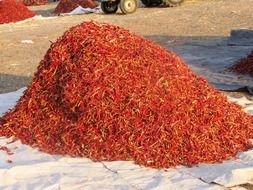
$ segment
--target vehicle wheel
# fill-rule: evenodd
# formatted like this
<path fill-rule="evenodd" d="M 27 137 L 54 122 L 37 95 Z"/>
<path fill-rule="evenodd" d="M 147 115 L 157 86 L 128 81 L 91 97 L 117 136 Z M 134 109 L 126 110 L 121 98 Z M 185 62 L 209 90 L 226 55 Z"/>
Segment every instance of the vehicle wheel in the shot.
<path fill-rule="evenodd" d="M 172 6 L 170 7 L 176 6 L 184 2 L 184 0 L 164 0 L 164 4 L 167 6 Z"/>
<path fill-rule="evenodd" d="M 101 8 L 103 12 L 107 14 L 111 14 L 116 13 L 116 12 L 118 9 L 118 2 L 114 1 L 116 2 L 107 1 L 105 2 L 101 2 Z"/>
<path fill-rule="evenodd" d="M 127 14 L 135 12 L 137 8 L 137 0 L 121 0 L 120 3 L 120 8 L 123 14 Z"/>

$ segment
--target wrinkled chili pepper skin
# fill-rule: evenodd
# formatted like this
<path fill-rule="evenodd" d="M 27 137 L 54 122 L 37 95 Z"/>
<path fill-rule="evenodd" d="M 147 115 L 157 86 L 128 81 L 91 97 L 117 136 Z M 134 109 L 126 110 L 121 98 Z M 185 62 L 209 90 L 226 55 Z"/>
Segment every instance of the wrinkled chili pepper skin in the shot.
<path fill-rule="evenodd" d="M 237 152 L 246 150 L 251 147 L 249 140 L 253 136 L 252 118 L 241 110 L 239 106 L 229 102 L 225 96 L 208 84 L 206 80 L 194 74 L 183 61 L 175 54 L 162 48 L 153 42 L 119 27 L 108 24 L 93 22 L 85 22 L 68 30 L 57 41 L 53 43 L 40 63 L 32 81 L 15 107 L 3 116 L 0 131 L 0 136 L 13 136 L 21 140 L 21 142 L 51 154 L 56 154 L 87 157 L 95 161 L 108 160 L 132 160 L 141 165 L 156 168 L 166 168 L 178 165 L 186 165 L 190 166 L 205 162 L 219 162 L 234 156 Z"/>
<path fill-rule="evenodd" d="M 247 74 L 251 76 L 252 78 L 253 76 L 253 51 L 245 57 L 241 59 L 235 64 L 230 67 L 229 66 L 229 70 L 234 72 L 236 73 L 243 74 Z"/>
<path fill-rule="evenodd" d="M 2 24 L 24 20 L 28 18 L 30 18 L 36 15 L 36 13 L 32 11 L 29 10 L 22 2 L 14 0 L 3 0 L 1 1 L 0 2 L 0 24 Z"/>

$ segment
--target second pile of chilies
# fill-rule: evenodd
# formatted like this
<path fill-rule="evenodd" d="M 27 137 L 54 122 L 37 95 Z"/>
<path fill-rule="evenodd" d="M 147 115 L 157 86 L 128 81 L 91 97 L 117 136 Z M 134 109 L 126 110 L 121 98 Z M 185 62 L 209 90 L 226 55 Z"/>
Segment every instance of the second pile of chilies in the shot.
<path fill-rule="evenodd" d="M 240 60 L 235 64 L 230 67 L 229 70 L 230 70 L 236 73 L 243 74 L 247 74 L 251 76 L 252 78 L 253 76 L 253 51 L 245 57 Z"/>
<path fill-rule="evenodd" d="M 218 162 L 236 155 L 239 151 L 243 151 L 251 147 L 249 139 L 253 137 L 253 130 L 252 118 L 241 110 L 239 106 L 229 102 L 225 96 L 208 84 L 206 80 L 194 74 L 183 61 L 183 60 L 173 53 L 169 52 L 153 42 L 116 26 L 93 22 L 85 22 L 70 29 L 52 45 L 39 65 L 38 69 L 31 83 L 15 107 L 3 116 L 0 122 L 0 136 L 14 136 L 26 144 L 51 154 L 56 154 L 87 157 L 95 161 L 108 160 L 132 160 L 141 165 L 157 168 L 166 168 L 178 165 L 192 165 L 205 162 Z"/>
<path fill-rule="evenodd" d="M 93 0 L 60 0 L 54 11 L 55 14 L 68 13 L 72 11 L 79 6 L 83 7 L 84 8 L 90 8 L 92 9 L 98 6 L 96 2 Z"/>

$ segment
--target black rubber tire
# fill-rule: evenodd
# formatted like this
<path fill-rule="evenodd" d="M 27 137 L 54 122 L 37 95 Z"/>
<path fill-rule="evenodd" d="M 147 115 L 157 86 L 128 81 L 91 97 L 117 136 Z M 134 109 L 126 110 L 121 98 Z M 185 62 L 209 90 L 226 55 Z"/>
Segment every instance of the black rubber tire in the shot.
<path fill-rule="evenodd" d="M 102 11 L 106 14 L 112 14 L 117 12 L 118 8 L 118 2 L 116 1 L 114 2 L 108 1 L 104 2 L 101 2 L 101 7 Z"/>
<path fill-rule="evenodd" d="M 127 14 L 134 13 L 136 10 L 138 5 L 137 4 L 137 0 L 121 0 L 119 5 L 121 10 L 123 14 Z"/>
<path fill-rule="evenodd" d="M 184 0 L 163 0 L 164 4 L 167 6 L 168 6 L 172 7 L 177 6 L 184 2 Z"/>

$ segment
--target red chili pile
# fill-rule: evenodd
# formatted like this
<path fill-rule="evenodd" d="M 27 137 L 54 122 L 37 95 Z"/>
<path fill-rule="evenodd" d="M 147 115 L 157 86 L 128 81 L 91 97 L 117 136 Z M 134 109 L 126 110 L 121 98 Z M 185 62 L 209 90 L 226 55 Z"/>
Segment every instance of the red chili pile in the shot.
<path fill-rule="evenodd" d="M 49 2 L 47 1 L 49 0 L 23 0 L 23 4 L 26 6 L 37 5 L 44 5 Z"/>
<path fill-rule="evenodd" d="M 15 107 L 1 118 L 0 136 L 14 136 L 25 143 L 51 154 L 56 154 L 87 157 L 95 161 L 108 160 L 132 160 L 139 164 L 156 168 L 165 168 L 178 165 L 191 165 L 206 162 L 219 162 L 251 147 L 249 139 L 253 137 L 253 129 L 252 118 L 241 110 L 239 106 L 229 102 L 225 96 L 208 84 L 206 80 L 195 75 L 182 60 L 176 54 L 169 52 L 153 42 L 116 26 L 94 22 L 85 22 L 70 29 L 52 45 L 39 65 L 38 70 L 29 86 Z"/>
<path fill-rule="evenodd" d="M 27 19 L 28 18 L 30 18 L 36 15 L 36 13 L 32 11 L 29 10 L 22 2 L 14 0 L 0 0 L 0 24 L 15 22 Z"/>
<path fill-rule="evenodd" d="M 228 69 L 231 71 L 241 74 L 247 74 L 251 76 L 252 78 L 253 76 L 253 50 L 247 57 L 243 58 L 237 63 Z"/>
<path fill-rule="evenodd" d="M 55 14 L 65 13 L 69 13 L 70 12 L 79 6 L 82 6 L 84 8 L 94 8 L 98 6 L 96 2 L 92 0 L 60 0 L 60 1 L 54 11 Z"/>

